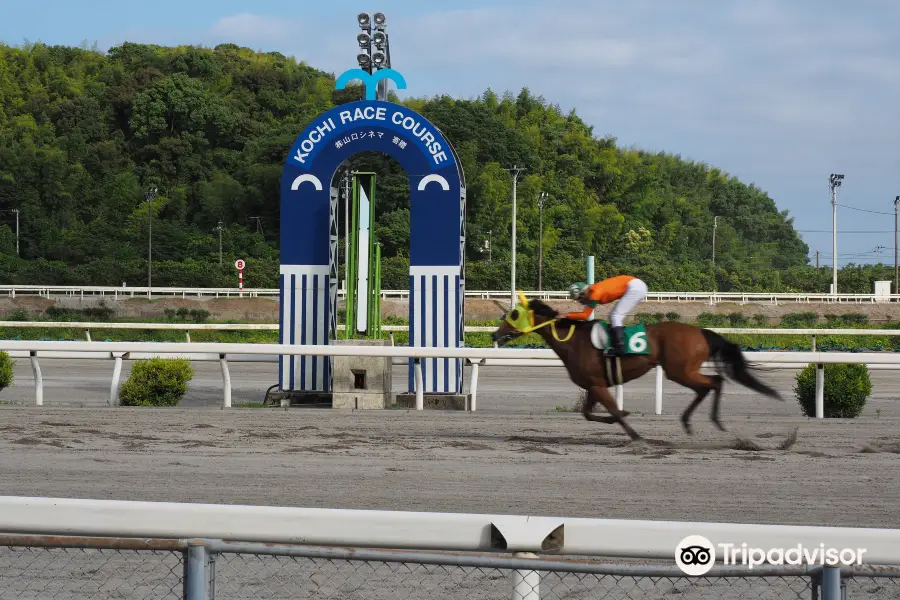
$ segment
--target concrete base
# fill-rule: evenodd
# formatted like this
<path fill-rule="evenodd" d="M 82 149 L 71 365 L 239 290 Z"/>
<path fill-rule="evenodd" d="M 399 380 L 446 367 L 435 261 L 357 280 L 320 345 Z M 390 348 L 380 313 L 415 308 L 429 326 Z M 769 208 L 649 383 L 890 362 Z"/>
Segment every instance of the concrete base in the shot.
<path fill-rule="evenodd" d="M 333 370 L 332 409 L 385 409 L 391 406 L 392 374 L 392 361 L 390 357 L 335 356 Z M 331 343 L 336 346 L 346 345 L 363 346 L 389 346 L 391 342 L 384 340 L 353 339 L 355 340 L 335 340 Z"/>
<path fill-rule="evenodd" d="M 391 394 L 355 393 L 335 393 L 332 398 L 332 409 L 352 409 L 356 410 L 379 409 L 385 409 L 390 407 L 391 403 Z"/>
<path fill-rule="evenodd" d="M 425 393 L 423 396 L 423 409 L 442 410 L 458 410 L 465 411 L 469 405 L 470 401 L 471 395 L 460 395 L 448 393 Z M 396 404 L 401 407 L 415 410 L 416 406 L 416 393 L 403 393 L 396 396 Z"/>

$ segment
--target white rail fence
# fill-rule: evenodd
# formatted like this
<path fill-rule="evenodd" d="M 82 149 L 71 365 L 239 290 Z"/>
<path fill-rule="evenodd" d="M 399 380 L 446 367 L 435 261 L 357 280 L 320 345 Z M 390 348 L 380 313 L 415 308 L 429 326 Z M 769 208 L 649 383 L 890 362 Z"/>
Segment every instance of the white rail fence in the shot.
<path fill-rule="evenodd" d="M 191 342 L 190 331 L 279 331 L 279 323 L 210 323 L 112 322 L 108 323 L 81 321 L 0 321 L 0 328 L 84 329 L 87 341 L 92 341 L 90 330 L 170 330 L 186 332 L 186 341 Z M 816 349 L 817 336 L 900 336 L 900 329 L 881 329 L 771 328 L 742 328 L 734 327 L 722 328 L 708 327 L 709 330 L 723 334 L 768 335 L 796 335 L 811 336 L 812 350 Z M 465 325 L 464 333 L 488 333 L 496 330 L 497 326 L 479 326 Z M 383 325 L 382 330 L 391 334 L 395 332 L 408 332 L 408 325 Z M 343 324 L 337 324 L 337 330 L 342 333 L 347 327 Z"/>
<path fill-rule="evenodd" d="M 248 542 L 328 546 L 496 553 L 524 552 L 671 561 L 680 541 L 690 535 L 705 536 L 711 543 L 760 548 L 790 548 L 799 545 L 809 548 L 865 548 L 864 563 L 900 566 L 900 529 L 890 529 L 605 519 L 535 516 L 335 509 L 32 497 L 0 496 L 0 531 L 11 533 L 111 537 L 138 537 L 171 539 L 210 538 Z"/>
<path fill-rule="evenodd" d="M 109 297 L 113 299 L 124 299 L 137 297 L 214 298 L 251 298 L 262 297 L 279 298 L 280 290 L 276 288 L 219 288 L 149 287 L 14 285 L 0 285 L 0 296 L 17 297 L 21 296 L 58 297 Z M 713 305 L 720 303 L 748 304 L 753 303 L 781 304 L 792 303 L 810 304 L 815 303 L 846 303 L 853 304 L 895 302 L 900 301 L 900 294 L 858 294 L 740 292 L 648 292 L 647 302 L 703 303 Z M 507 301 L 511 298 L 510 290 L 466 290 L 465 297 L 472 298 Z M 548 300 L 568 298 L 568 292 L 556 290 L 546 291 L 524 291 L 527 297 Z M 409 299 L 409 290 L 382 290 L 382 299 Z M 347 290 L 339 289 L 338 296 L 343 299 Z"/>
<path fill-rule="evenodd" d="M 35 404 L 43 406 L 43 383 L 39 358 L 68 359 L 99 359 L 114 360 L 114 365 L 108 405 L 117 407 L 122 361 L 155 357 L 168 358 L 185 358 L 195 361 L 219 361 L 223 379 L 223 406 L 230 409 L 232 391 L 228 362 L 277 362 L 280 355 L 312 356 L 364 356 L 414 359 L 415 381 L 421 381 L 421 358 L 463 358 L 471 367 L 468 404 L 467 410 L 475 411 L 477 407 L 477 387 L 480 366 L 564 367 L 553 351 L 548 349 L 481 348 L 462 348 L 295 345 L 286 344 L 118 342 L 72 342 L 0 340 L 0 351 L 7 351 L 11 357 L 26 357 L 30 359 L 35 381 Z M 900 369 L 900 353 L 880 352 L 858 353 L 826 352 L 748 352 L 750 361 L 773 368 L 799 369 L 809 364 L 816 364 L 816 418 L 824 418 L 824 365 L 828 363 L 847 364 L 865 364 L 872 369 Z M 656 381 L 655 414 L 662 414 L 662 384 L 664 373 L 658 366 L 655 370 Z M 424 390 L 419 386 L 415 390 L 417 411 L 424 409 Z M 621 410 L 624 406 L 624 386 L 616 386 L 616 401 Z M 715 367 L 713 363 L 704 363 L 703 368 Z"/>
<path fill-rule="evenodd" d="M 223 552 L 257 553 L 267 551 L 274 555 L 308 552 L 321 556 L 342 552 L 345 559 L 356 555 L 384 560 L 424 551 L 435 554 L 417 554 L 431 564 L 450 564 L 464 552 L 480 553 L 481 564 L 506 559 L 510 565 L 507 594 L 516 600 L 540 600 L 543 576 L 551 575 L 555 565 L 567 570 L 574 562 L 545 559 L 570 556 L 589 569 L 584 557 L 667 561 L 671 566 L 681 543 L 689 536 L 705 536 L 715 551 L 715 565 L 708 577 L 730 568 L 721 549 L 747 547 L 750 560 L 740 570 L 731 565 L 731 576 L 778 576 L 785 573 L 772 549 L 781 549 L 796 574 L 814 577 L 813 597 L 834 600 L 843 597 L 843 570 L 849 571 L 851 577 L 863 571 L 893 577 L 900 562 L 900 530 L 893 529 L 605 519 L 540 516 L 333 509 L 6 496 L 0 498 L 0 530 L 34 540 L 42 534 L 73 547 L 97 545 L 105 541 L 126 540 L 166 540 L 185 547 L 183 595 L 188 600 L 207 600 L 216 582 L 216 571 L 211 565 L 211 556 Z M 633 574 L 672 576 L 665 567 L 632 566 Z M 844 567 L 829 561 L 832 551 L 841 560 L 854 562 Z M 784 549 L 797 549 L 797 557 L 791 561 Z M 800 549 L 822 551 L 802 555 Z"/>

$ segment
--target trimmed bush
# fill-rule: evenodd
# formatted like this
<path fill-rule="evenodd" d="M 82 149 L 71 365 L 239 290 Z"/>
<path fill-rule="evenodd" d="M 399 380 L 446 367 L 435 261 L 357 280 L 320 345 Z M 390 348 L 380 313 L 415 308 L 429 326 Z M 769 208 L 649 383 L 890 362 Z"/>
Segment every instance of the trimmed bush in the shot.
<path fill-rule="evenodd" d="M 746 327 L 748 323 L 747 319 L 742 313 L 738 312 L 732 312 L 727 315 L 728 320 L 731 327 Z"/>
<path fill-rule="evenodd" d="M 679 313 L 675 312 L 667 312 L 665 315 L 666 319 L 670 321 L 679 321 L 681 320 L 681 316 Z"/>
<path fill-rule="evenodd" d="M 824 364 L 824 417 L 829 418 L 856 418 L 862 411 L 872 388 L 867 366 L 863 364 Z M 795 394 L 805 416 L 815 417 L 816 364 L 808 364 L 796 377 Z"/>
<path fill-rule="evenodd" d="M 657 313 L 653 314 L 645 312 L 641 312 L 633 314 L 633 323 L 642 323 L 647 325 L 651 324 L 655 324 L 661 321 L 662 313 Z"/>
<path fill-rule="evenodd" d="M 818 323 L 818 317 L 817 313 L 809 311 L 811 312 L 791 313 L 783 315 L 781 319 L 781 326 L 788 328 L 812 328 Z"/>
<path fill-rule="evenodd" d="M 7 352 L 0 352 L 0 391 L 1 391 L 12 384 L 14 380 L 14 375 L 13 370 L 14 362 Z"/>
<path fill-rule="evenodd" d="M 841 317 L 842 322 L 849 325 L 863 325 L 869 323 L 869 316 L 863 313 L 843 313 Z"/>
<path fill-rule="evenodd" d="M 135 361 L 129 378 L 122 386 L 120 393 L 120 403 L 124 406 L 177 406 L 187 389 L 187 384 L 193 378 L 194 372 L 188 359 L 171 359 L 151 358 L 153 359 Z"/>
<path fill-rule="evenodd" d="M 716 313 L 709 313 L 705 312 L 698 315 L 697 320 L 697 324 L 702 327 L 723 327 L 727 326 L 727 316 Z"/>

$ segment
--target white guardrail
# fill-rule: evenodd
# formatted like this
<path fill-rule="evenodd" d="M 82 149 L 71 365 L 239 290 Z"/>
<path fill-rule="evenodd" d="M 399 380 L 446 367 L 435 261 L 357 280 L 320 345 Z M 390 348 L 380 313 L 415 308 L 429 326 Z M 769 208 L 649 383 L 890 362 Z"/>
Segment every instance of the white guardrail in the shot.
<path fill-rule="evenodd" d="M 231 407 L 231 382 L 228 362 L 277 362 L 280 355 L 313 356 L 364 356 L 414 359 L 415 381 L 422 381 L 420 358 L 464 358 L 471 367 L 468 410 L 476 411 L 479 366 L 496 366 L 564 367 L 562 363 L 551 349 L 411 347 L 407 346 L 366 346 L 302 345 L 251 343 L 100 342 L 10 340 L 0 340 L 0 351 L 7 351 L 11 357 L 26 357 L 30 359 L 35 381 L 36 405 L 43 406 L 43 384 L 39 358 L 71 359 L 106 359 L 115 361 L 108 405 L 118 406 L 118 389 L 123 359 L 136 360 L 154 357 L 169 358 L 187 358 L 194 361 L 219 361 L 222 372 L 225 409 Z M 816 364 L 816 418 L 824 418 L 824 363 L 864 364 L 873 369 L 900 369 L 900 353 L 886 352 L 753 352 L 747 354 L 750 361 L 773 368 L 800 368 L 809 364 Z M 656 366 L 655 414 L 662 414 L 662 384 L 664 372 Z M 422 410 L 424 405 L 424 390 L 416 386 L 416 410 Z M 621 410 L 624 406 L 623 386 L 616 386 L 616 401 Z M 703 367 L 715 367 L 713 363 L 706 362 Z"/>
<path fill-rule="evenodd" d="M 900 564 L 900 529 L 803 526 L 531 516 L 310 508 L 33 497 L 0 496 L 0 530 L 16 534 L 179 539 L 214 538 L 244 542 L 414 550 L 501 553 L 546 553 L 564 555 L 674 561 L 675 550 L 682 539 L 692 534 L 706 537 L 713 545 L 730 544 L 752 548 L 807 548 L 864 549 L 862 564 L 890 566 Z"/>
<path fill-rule="evenodd" d="M 214 298 L 261 297 L 279 298 L 280 290 L 276 288 L 226 288 L 140 287 L 41 285 L 7 285 L 0 285 L 0 296 L 16 297 L 20 296 L 61 297 L 88 297 L 92 296 L 109 297 L 114 299 L 140 297 Z M 876 303 L 900 301 L 900 294 L 878 295 L 874 294 L 784 293 L 754 292 L 686 292 L 650 291 L 646 297 L 647 302 L 701 303 L 709 304 L 728 303 L 746 304 L 753 303 L 783 304 L 788 303 Z M 510 290 L 465 290 L 465 298 L 507 300 L 511 298 Z M 527 297 L 548 300 L 568 298 L 568 292 L 559 290 L 541 291 L 524 291 Z M 408 299 L 409 290 L 382 290 L 382 299 Z M 345 298 L 346 289 L 338 289 L 338 298 Z"/>
<path fill-rule="evenodd" d="M 279 323 L 212 323 L 120 322 L 60 321 L 0 321 L 0 328 L 16 328 L 85 329 L 87 341 L 91 341 L 90 330 L 119 329 L 144 330 L 174 330 L 187 332 L 187 341 L 191 342 L 189 331 L 279 331 Z M 835 335 L 900 336 L 900 329 L 840 329 L 758 328 L 740 328 L 736 327 L 720 328 L 710 327 L 706 329 L 719 333 L 762 335 L 810 335 L 815 343 L 816 336 Z M 498 326 L 477 326 L 465 325 L 464 333 L 488 333 L 494 331 Z M 382 330 L 389 333 L 396 332 L 408 332 L 408 325 L 382 325 Z M 345 325 L 337 324 L 337 331 L 345 331 Z"/>

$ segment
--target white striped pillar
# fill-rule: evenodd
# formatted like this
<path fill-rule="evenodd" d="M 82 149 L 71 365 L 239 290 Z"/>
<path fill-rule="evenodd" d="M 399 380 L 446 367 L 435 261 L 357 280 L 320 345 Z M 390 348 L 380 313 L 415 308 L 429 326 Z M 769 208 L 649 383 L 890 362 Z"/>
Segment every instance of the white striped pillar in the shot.
<path fill-rule="evenodd" d="M 460 276 L 461 266 L 410 266 L 409 343 L 410 347 L 436 347 L 457 348 L 463 346 L 459 334 L 461 327 L 462 286 Z M 461 393 L 463 359 L 439 358 L 422 359 L 423 390 L 429 392 Z M 415 391 L 413 360 L 409 360 L 409 392 Z"/>
<path fill-rule="evenodd" d="M 280 318 L 281 328 L 278 343 L 287 344 L 316 345 L 328 344 L 329 324 L 331 320 L 330 265 L 280 265 Z M 279 364 L 279 378 L 282 389 L 326 392 L 330 391 L 331 378 L 329 358 L 322 356 L 310 356 L 282 355 Z"/>

